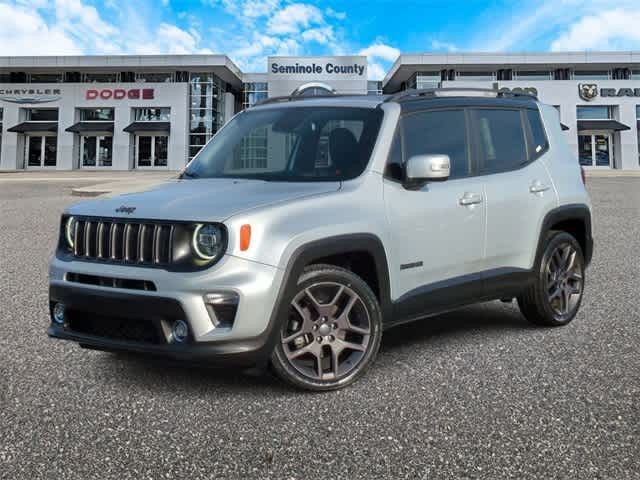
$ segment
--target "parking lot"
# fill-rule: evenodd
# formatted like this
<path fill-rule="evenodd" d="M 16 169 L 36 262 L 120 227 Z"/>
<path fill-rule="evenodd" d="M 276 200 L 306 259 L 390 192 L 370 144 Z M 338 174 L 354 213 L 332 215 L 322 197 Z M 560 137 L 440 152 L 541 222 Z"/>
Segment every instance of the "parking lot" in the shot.
<path fill-rule="evenodd" d="M 271 478 L 276 479 L 395 478 L 502 478 L 625 479 L 640 478 L 640 178 L 589 178 L 589 186 L 594 203 L 595 255 L 588 274 L 585 302 L 575 322 L 561 329 L 542 329 L 527 325 L 514 304 L 491 302 L 386 331 L 379 360 L 361 381 L 342 391 L 315 395 L 291 390 L 274 379 L 164 364 L 156 360 L 86 350 L 45 336 L 48 323 L 47 263 L 56 240 L 59 216 L 64 207 L 79 199 L 69 196 L 69 182 L 0 182 L 0 469 L 0 479 L 67 478 Z"/>

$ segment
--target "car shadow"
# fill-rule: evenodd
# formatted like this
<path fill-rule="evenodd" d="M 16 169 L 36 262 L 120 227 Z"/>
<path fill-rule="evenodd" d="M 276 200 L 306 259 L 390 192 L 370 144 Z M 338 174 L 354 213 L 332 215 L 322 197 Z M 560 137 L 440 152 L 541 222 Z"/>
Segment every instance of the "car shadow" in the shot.
<path fill-rule="evenodd" d="M 500 302 L 490 302 L 470 306 L 428 317 L 393 327 L 385 331 L 380 351 L 392 351 L 396 349 L 423 344 L 427 347 L 430 342 L 445 339 L 450 340 L 456 337 L 467 336 L 473 332 L 481 332 L 485 334 L 504 332 L 510 331 L 514 332 L 535 329 L 520 313 L 515 303 L 511 304 L 504 304 Z"/>
<path fill-rule="evenodd" d="M 279 395 L 291 395 L 294 390 L 278 380 L 270 372 L 244 371 L 233 368 L 219 368 L 207 366 L 186 364 L 164 358 L 125 353 L 113 353 L 102 356 L 101 360 L 106 368 L 117 369 L 120 381 L 129 382 L 137 388 L 145 388 L 150 390 L 167 389 L 167 391 L 207 392 L 218 395 L 226 393 L 254 395 L 258 392 Z M 486 333 L 520 332 L 534 328 L 522 317 L 517 308 L 496 302 L 492 302 L 468 307 L 391 328 L 384 332 L 381 348 L 381 355 L 391 353 L 395 350 L 414 347 L 427 349 L 432 342 L 449 341 L 458 337 L 468 336 L 473 341 L 469 333 Z M 297 391 L 303 395 L 308 392 Z"/>

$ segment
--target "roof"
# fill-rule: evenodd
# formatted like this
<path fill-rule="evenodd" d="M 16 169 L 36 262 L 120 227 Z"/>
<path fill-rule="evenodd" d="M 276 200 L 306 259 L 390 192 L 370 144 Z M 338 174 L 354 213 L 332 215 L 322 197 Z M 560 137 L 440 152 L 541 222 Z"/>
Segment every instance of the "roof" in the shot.
<path fill-rule="evenodd" d="M 529 67 L 529 69 L 546 68 L 578 67 L 582 66 L 592 69 L 604 66 L 629 66 L 640 67 L 640 51 L 602 52 L 584 51 L 582 52 L 532 52 L 510 53 L 471 52 L 433 53 L 411 53 L 401 54 L 387 73 L 383 81 L 383 88 L 394 90 L 399 89 L 400 83 L 408 80 L 411 75 L 417 71 L 438 71 L 443 69 L 465 67 L 470 70 Z"/>
<path fill-rule="evenodd" d="M 428 105 L 452 105 L 463 106 L 468 104 L 479 105 L 506 105 L 529 106 L 537 102 L 537 98 L 533 95 L 508 92 L 499 92 L 491 89 L 473 88 L 436 88 L 434 89 L 409 90 L 390 95 L 350 95 L 298 96 L 272 97 L 264 100 L 252 108 L 292 107 L 309 106 L 331 106 L 375 108 L 384 103 L 398 103 L 402 105 L 403 110 L 421 109 Z"/>
<path fill-rule="evenodd" d="M 121 71 L 125 69 L 133 71 L 161 71 L 174 70 L 197 71 L 212 71 L 225 81 L 239 86 L 242 82 L 242 72 L 228 56 L 220 54 L 218 55 L 102 55 L 80 56 L 0 56 L 0 70 L 15 70 L 45 73 L 49 71 L 72 71 L 77 70 L 102 72 L 109 71 Z"/>
<path fill-rule="evenodd" d="M 315 96 L 279 97 L 272 97 L 263 102 L 258 104 L 250 109 L 258 109 L 278 107 L 286 107 L 284 108 L 307 106 L 353 107 L 370 108 L 374 108 L 383 103 L 388 96 L 382 95 L 338 95 Z"/>

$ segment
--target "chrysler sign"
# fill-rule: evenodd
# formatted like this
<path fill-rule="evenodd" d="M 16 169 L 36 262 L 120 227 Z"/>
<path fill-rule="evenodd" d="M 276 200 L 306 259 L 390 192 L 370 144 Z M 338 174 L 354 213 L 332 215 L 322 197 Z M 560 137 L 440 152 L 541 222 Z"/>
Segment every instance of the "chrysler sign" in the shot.
<path fill-rule="evenodd" d="M 51 102 L 56 101 L 61 99 L 61 89 L 35 88 L 10 88 L 8 89 L 0 89 L 0 100 L 7 102 L 23 104 L 34 104 Z"/>
<path fill-rule="evenodd" d="M 103 89 L 90 89 L 86 91 L 86 100 L 95 100 L 99 99 L 104 100 L 111 100 L 109 99 L 120 100 L 126 99 L 135 100 L 151 100 L 155 98 L 155 92 L 153 88 L 146 88 L 142 89 L 136 88 L 133 89 L 109 88 Z"/>

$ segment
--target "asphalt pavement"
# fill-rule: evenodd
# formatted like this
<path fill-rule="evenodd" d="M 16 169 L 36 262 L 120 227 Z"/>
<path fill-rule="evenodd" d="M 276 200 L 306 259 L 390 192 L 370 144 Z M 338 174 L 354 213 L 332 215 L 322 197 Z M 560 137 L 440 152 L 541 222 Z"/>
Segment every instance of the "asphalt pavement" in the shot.
<path fill-rule="evenodd" d="M 364 378 L 346 390 L 319 395 L 292 390 L 270 377 L 190 368 L 149 359 L 84 350 L 75 345 L 47 338 L 47 261 L 53 250 L 61 209 L 78 199 L 70 196 L 70 188 L 83 182 L 5 182 L 0 185 L 0 479 L 250 478 L 269 479 L 477 478 L 640 479 L 640 209 L 640 178 L 591 178 L 589 184 L 595 207 L 595 255 L 588 273 L 584 305 L 572 325 L 548 330 L 527 325 L 514 304 L 486 303 L 385 332 L 380 357 Z"/>

